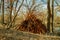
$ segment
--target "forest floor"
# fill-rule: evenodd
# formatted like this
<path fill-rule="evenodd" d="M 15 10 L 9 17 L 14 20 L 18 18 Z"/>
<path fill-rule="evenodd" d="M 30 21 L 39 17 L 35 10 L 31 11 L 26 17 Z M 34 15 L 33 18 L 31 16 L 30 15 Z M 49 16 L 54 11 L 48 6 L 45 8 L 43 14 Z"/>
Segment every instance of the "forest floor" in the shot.
<path fill-rule="evenodd" d="M 35 34 L 27 32 L 19 31 L 13 30 L 1 29 L 0 30 L 0 40 L 60 40 L 60 37 L 58 36 L 48 35 L 44 34 L 46 35 L 39 34 Z"/>

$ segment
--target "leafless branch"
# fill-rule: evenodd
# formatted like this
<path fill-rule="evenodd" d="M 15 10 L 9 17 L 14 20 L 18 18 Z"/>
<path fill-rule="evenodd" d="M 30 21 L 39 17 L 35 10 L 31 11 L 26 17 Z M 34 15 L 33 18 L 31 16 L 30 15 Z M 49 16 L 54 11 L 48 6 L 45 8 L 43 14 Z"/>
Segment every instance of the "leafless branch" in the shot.
<path fill-rule="evenodd" d="M 29 9 L 29 5 L 25 4 L 22 5 L 24 6 L 30 11 L 34 11 L 36 7 L 40 6 L 41 4 L 40 3 L 37 5 L 36 6 L 35 0 L 32 0 L 32 4 Z"/>
<path fill-rule="evenodd" d="M 11 27 L 10 28 L 11 22 L 12 24 L 13 23 L 17 16 L 19 11 L 23 4 L 24 0 L 22 0 L 22 2 L 17 11 L 15 16 L 14 17 L 12 22 L 11 21 L 10 24 L 9 24 L 7 29 L 10 29 Z"/>
<path fill-rule="evenodd" d="M 35 0 L 32 0 L 32 4 L 30 8 L 31 10 L 32 8 L 35 4 Z"/>
<path fill-rule="evenodd" d="M 16 0 L 16 3 L 14 11 L 14 16 L 15 14 L 17 9 L 15 8 L 17 8 L 18 0 Z M 15 19 L 13 24 L 14 26 L 15 23 Z"/>
<path fill-rule="evenodd" d="M 34 9 L 38 7 L 42 4 L 37 4 L 39 5 L 35 5 L 31 10 L 36 10 Z"/>
<path fill-rule="evenodd" d="M 16 8 L 17 6 L 18 0 L 16 0 L 15 10 L 16 12 Z"/>
<path fill-rule="evenodd" d="M 56 6 L 60 6 L 58 3 L 57 1 L 56 3 L 56 0 L 55 1 L 55 3 L 58 5 Z"/>

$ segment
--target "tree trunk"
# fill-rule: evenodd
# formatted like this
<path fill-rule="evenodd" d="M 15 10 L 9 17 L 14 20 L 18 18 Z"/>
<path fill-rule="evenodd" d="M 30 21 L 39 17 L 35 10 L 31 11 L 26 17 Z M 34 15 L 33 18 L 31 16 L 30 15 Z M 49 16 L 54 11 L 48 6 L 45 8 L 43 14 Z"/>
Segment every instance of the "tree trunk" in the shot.
<path fill-rule="evenodd" d="M 53 28 L 54 20 L 53 22 L 54 18 L 54 0 L 52 0 L 52 31 L 53 33 Z"/>
<path fill-rule="evenodd" d="M 0 14 L 1 12 L 1 1 L 0 3 Z"/>
<path fill-rule="evenodd" d="M 2 24 L 4 24 L 4 0 L 2 0 Z"/>
<path fill-rule="evenodd" d="M 47 24 L 47 28 L 49 34 L 50 31 L 50 13 L 51 15 L 50 6 L 50 0 L 48 0 L 47 5 L 48 13 Z"/>
<path fill-rule="evenodd" d="M 16 7 L 17 9 L 18 0 L 16 0 L 16 3 L 14 11 L 14 17 L 16 14 L 16 9 L 17 11 Z M 15 25 L 15 23 L 16 19 L 14 19 L 13 25 Z"/>
<path fill-rule="evenodd" d="M 12 8 L 13 7 L 12 0 L 10 0 L 10 23 L 11 21 L 12 22 Z M 12 25 L 13 24 L 11 22 L 11 25 L 12 27 Z"/>

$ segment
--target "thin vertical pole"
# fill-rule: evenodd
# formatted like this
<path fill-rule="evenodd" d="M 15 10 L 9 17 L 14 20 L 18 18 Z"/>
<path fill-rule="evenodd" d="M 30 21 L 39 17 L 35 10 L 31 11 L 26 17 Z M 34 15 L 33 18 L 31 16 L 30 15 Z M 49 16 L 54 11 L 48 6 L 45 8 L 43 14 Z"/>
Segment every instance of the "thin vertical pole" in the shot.
<path fill-rule="evenodd" d="M 2 0 L 2 24 L 4 24 L 4 0 Z"/>
<path fill-rule="evenodd" d="M 52 31 L 53 33 L 53 29 L 54 21 L 54 0 L 52 0 Z"/>
<path fill-rule="evenodd" d="M 49 34 L 50 31 L 50 13 L 51 15 L 50 6 L 50 0 L 48 0 L 47 3 L 48 14 L 47 21 L 47 28 Z"/>

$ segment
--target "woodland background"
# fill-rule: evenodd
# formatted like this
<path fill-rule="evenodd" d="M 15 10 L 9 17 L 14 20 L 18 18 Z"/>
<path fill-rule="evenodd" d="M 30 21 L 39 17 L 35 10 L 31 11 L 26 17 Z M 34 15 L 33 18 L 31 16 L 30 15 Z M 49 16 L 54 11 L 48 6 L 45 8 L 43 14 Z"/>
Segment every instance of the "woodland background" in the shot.
<path fill-rule="evenodd" d="M 60 35 L 60 0 L 0 0 L 0 29 L 11 29 L 15 30 L 19 27 L 16 27 L 22 23 L 20 22 L 23 22 L 27 16 L 28 19 L 27 14 L 30 13 L 28 14 L 33 13 L 34 13 L 34 16 L 35 14 L 37 18 L 42 21 L 42 24 L 44 24 L 48 30 L 48 33 L 56 33 Z"/>

